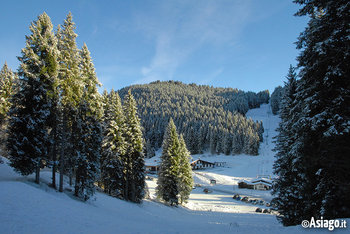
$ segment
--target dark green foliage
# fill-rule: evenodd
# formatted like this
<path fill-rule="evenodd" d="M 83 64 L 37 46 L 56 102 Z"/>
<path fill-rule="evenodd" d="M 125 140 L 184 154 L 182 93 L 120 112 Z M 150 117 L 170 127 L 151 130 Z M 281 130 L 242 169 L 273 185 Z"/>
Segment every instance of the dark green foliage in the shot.
<path fill-rule="evenodd" d="M 349 107 L 350 99 L 350 72 L 349 68 L 350 54 L 350 20 L 349 16 L 350 8 L 349 2 L 345 0 L 330 0 L 326 1 L 318 0 L 295 0 L 295 2 L 303 6 L 296 15 L 308 15 L 310 19 L 305 31 L 300 34 L 297 47 L 302 50 L 298 58 L 300 73 L 292 110 L 294 114 L 287 117 L 287 124 L 292 127 L 292 134 L 285 134 L 280 128 L 280 137 L 285 137 L 278 140 L 278 161 L 283 167 L 277 166 L 276 170 L 282 177 L 278 185 L 277 192 L 287 192 L 288 194 L 279 198 L 281 210 L 281 219 L 284 225 L 297 225 L 303 220 L 310 220 L 311 216 L 317 219 L 323 218 L 328 219 L 350 217 L 350 186 L 348 178 L 350 178 L 350 148 L 348 144 L 350 140 L 350 111 Z M 285 165 L 293 165 L 292 172 L 284 172 Z M 285 212 L 288 207 L 293 211 Z"/>
<path fill-rule="evenodd" d="M 105 90 L 103 97 L 104 109 L 104 136 L 102 149 L 101 166 L 101 182 L 105 192 L 113 196 L 118 196 L 122 197 L 124 193 L 123 180 L 124 167 L 123 162 L 121 157 L 125 154 L 127 144 L 124 137 L 125 125 L 125 118 L 122 107 L 120 98 L 118 94 L 112 90 L 109 95 Z"/>
<path fill-rule="evenodd" d="M 254 133 L 248 136 L 254 137 L 256 131 L 261 132 L 262 126 L 254 121 L 246 119 L 244 115 L 249 109 L 258 107 L 263 103 L 267 103 L 269 99 L 269 95 L 268 91 L 259 92 L 258 94 L 251 92 L 244 92 L 236 89 L 226 88 L 215 88 L 203 85 L 199 86 L 194 84 L 188 85 L 174 81 L 156 82 L 146 85 L 136 85 L 129 87 L 123 89 L 119 92 L 122 98 L 126 95 L 127 90 L 131 89 L 137 102 L 142 122 L 143 129 L 146 140 L 150 142 L 151 146 L 156 149 L 160 148 L 165 129 L 170 118 L 172 116 L 179 132 L 183 134 L 188 148 L 193 155 L 209 149 L 213 153 L 223 153 L 226 148 L 223 135 L 228 133 L 230 137 L 238 133 L 247 135 L 248 128 L 250 127 Z M 231 152 L 233 148 L 225 150 Z M 241 143 L 246 144 L 243 140 Z"/>
<path fill-rule="evenodd" d="M 56 39 L 52 31 L 53 27 L 50 19 L 45 12 L 37 18 L 39 19 L 33 22 L 30 28 L 31 35 L 26 37 L 26 46 L 22 51 L 22 55 L 19 59 L 21 63 L 19 70 L 19 89 L 12 99 L 12 106 L 10 113 L 8 148 L 10 156 L 11 165 L 17 171 L 24 175 L 30 174 L 36 170 L 36 183 L 39 183 L 39 178 L 40 168 L 43 160 L 47 158 L 49 139 L 48 131 L 49 125 L 49 119 L 52 103 L 52 98 L 56 83 L 58 63 L 57 59 L 58 53 L 56 49 Z"/>
<path fill-rule="evenodd" d="M 192 168 L 190 162 L 191 158 L 190 153 L 187 149 L 184 139 L 182 135 L 180 135 L 179 140 L 179 164 L 178 181 L 179 203 L 181 204 L 186 203 L 188 199 L 192 190 L 194 184 L 192 174 Z"/>
<path fill-rule="evenodd" d="M 294 125 L 299 117 L 300 113 L 296 104 L 296 99 L 297 85 L 295 69 L 291 65 L 284 88 L 285 91 L 281 101 L 280 115 L 281 121 L 277 130 L 279 133 L 276 138 L 276 145 L 275 149 L 276 153 L 276 160 L 274 164 L 274 173 L 279 176 L 274 183 L 274 189 L 273 193 L 276 197 L 274 202 L 283 216 L 279 216 L 279 220 L 286 226 L 294 224 L 295 220 L 299 220 L 301 215 L 301 210 L 296 209 L 296 204 L 302 204 L 301 189 L 301 181 L 303 181 L 298 172 L 301 168 L 301 165 L 298 152 L 292 149 L 293 145 L 296 141 L 295 137 L 296 129 Z"/>
<path fill-rule="evenodd" d="M 160 168 L 158 176 L 157 185 L 157 196 L 161 199 L 168 203 L 172 206 L 175 206 L 179 204 L 178 197 L 178 179 L 179 155 L 178 155 L 180 144 L 176 130 L 175 124 L 171 118 L 170 120 L 164 136 L 163 147 L 162 145 L 163 150 L 162 152 Z"/>
<path fill-rule="evenodd" d="M 72 126 L 73 130 L 73 138 L 78 139 L 74 146 L 75 184 L 75 190 L 74 192 L 75 196 L 79 197 L 85 201 L 89 199 L 95 192 L 95 186 L 94 184 L 100 173 L 100 158 L 102 135 L 102 128 L 100 123 L 94 115 L 90 115 L 92 111 L 86 101 L 83 100 L 78 109 L 78 112 Z"/>
<path fill-rule="evenodd" d="M 167 203 L 172 206 L 176 206 L 180 203 L 181 204 L 187 201 L 193 186 L 192 170 L 190 164 L 190 155 L 182 135 L 179 137 L 177 133 L 175 125 L 172 119 L 170 119 L 169 123 L 164 136 L 162 156 L 161 157 L 161 161 L 160 170 L 158 175 L 157 188 L 156 187 L 158 197 Z"/>
<path fill-rule="evenodd" d="M 11 105 L 11 100 L 10 100 L 12 96 L 16 91 L 17 76 L 15 76 L 15 75 L 7 65 L 6 61 L 0 72 L 0 153 L 1 155 L 6 157 L 7 155 L 6 145 L 8 133 L 7 129 L 8 127 L 8 116 Z M 0 161 L 1 163 L 1 158 Z"/>
<path fill-rule="evenodd" d="M 86 73 L 82 72 L 81 66 L 82 61 L 76 43 L 75 23 L 73 21 L 71 12 L 69 13 L 64 21 L 62 28 L 59 26 L 56 33 L 56 36 L 58 40 L 58 48 L 60 52 L 59 61 L 59 102 L 61 106 L 62 113 L 61 117 L 62 117 L 61 142 L 59 163 L 60 165 L 60 176 L 59 191 L 63 192 L 63 174 L 65 173 L 69 175 L 71 185 L 74 174 L 74 165 L 75 161 L 73 151 L 74 153 L 74 146 L 77 142 L 78 139 L 72 138 L 72 125 L 84 91 L 84 81 L 87 82 Z"/>
<path fill-rule="evenodd" d="M 1 126 L 7 117 L 8 115 L 9 110 L 11 106 L 10 98 L 15 92 L 15 84 L 16 82 L 14 73 L 11 70 L 7 65 L 6 61 L 0 72 L 0 126 Z"/>
<path fill-rule="evenodd" d="M 143 135 L 141 129 L 140 119 L 137 115 L 137 107 L 136 102 L 130 90 L 124 100 L 123 106 L 125 117 L 125 123 L 124 136 L 126 143 L 126 149 L 125 154 L 122 155 L 122 159 L 124 167 L 124 199 L 127 200 L 138 203 L 141 203 L 143 198 L 145 194 L 144 190 L 145 186 L 145 169 L 143 149 Z"/>
<path fill-rule="evenodd" d="M 281 102 L 284 90 L 283 87 L 279 86 L 277 87 L 276 87 L 271 95 L 270 103 L 272 112 L 274 115 L 278 114 L 281 107 Z"/>

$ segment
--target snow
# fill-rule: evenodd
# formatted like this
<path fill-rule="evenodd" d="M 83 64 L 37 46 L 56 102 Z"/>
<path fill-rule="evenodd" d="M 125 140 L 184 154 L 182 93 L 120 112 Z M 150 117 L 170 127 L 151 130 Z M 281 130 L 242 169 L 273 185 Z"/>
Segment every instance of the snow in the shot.
<path fill-rule="evenodd" d="M 278 117 L 272 116 L 268 105 L 263 105 L 261 108 L 249 111 L 248 114 L 252 119 L 263 120 L 265 129 L 264 137 L 268 140 L 261 145 L 259 156 L 249 156 L 245 155 L 229 156 L 204 154 L 198 156 L 205 160 L 212 161 L 227 161 L 226 167 L 220 167 L 194 172 L 195 184 L 199 184 L 203 187 L 196 187 L 191 194 L 189 201 L 184 207 L 169 207 L 155 200 L 156 178 L 146 180 L 150 191 L 150 199 L 145 199 L 142 204 L 134 204 L 117 199 L 98 192 L 94 198 L 85 203 L 74 198 L 70 192 L 59 193 L 48 186 L 51 176 L 51 170 L 42 170 L 40 186 L 33 183 L 34 175 L 23 177 L 17 174 L 7 165 L 8 161 L 4 158 L 5 163 L 0 165 L 0 233 L 118 233 L 254 233 L 296 233 L 328 231 L 316 229 L 304 229 L 300 226 L 284 227 L 277 221 L 274 215 L 268 214 L 254 213 L 257 206 L 232 199 L 232 194 L 237 193 L 264 200 L 271 200 L 271 195 L 269 191 L 260 191 L 236 188 L 238 181 L 244 179 L 248 180 L 256 178 L 257 174 L 272 174 L 273 152 L 272 137 L 278 122 Z M 207 194 L 203 193 L 204 188 L 209 188 L 212 192 Z M 210 179 L 216 179 L 216 185 L 210 185 Z"/>

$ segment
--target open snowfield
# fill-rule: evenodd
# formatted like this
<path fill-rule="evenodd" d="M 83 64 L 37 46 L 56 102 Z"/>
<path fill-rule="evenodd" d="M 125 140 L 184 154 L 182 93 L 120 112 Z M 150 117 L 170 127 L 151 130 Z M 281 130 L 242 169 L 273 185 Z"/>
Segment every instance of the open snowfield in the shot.
<path fill-rule="evenodd" d="M 265 208 L 269 207 L 263 206 L 253 205 L 238 201 L 232 199 L 233 194 L 238 194 L 242 196 L 246 196 L 253 199 L 263 200 L 266 202 L 270 202 L 272 198 L 270 191 L 263 191 L 247 189 L 238 189 L 238 181 L 254 179 L 259 175 L 272 176 L 272 168 L 274 160 L 274 153 L 272 150 L 274 146 L 273 142 L 273 138 L 276 134 L 275 130 L 278 126 L 279 121 L 279 117 L 272 115 L 270 105 L 262 104 L 260 108 L 249 110 L 246 116 L 256 120 L 263 121 L 263 125 L 265 130 L 264 135 L 264 140 L 261 144 L 258 156 L 239 155 L 233 156 L 204 154 L 192 156 L 194 160 L 199 158 L 206 161 L 213 162 L 226 162 L 225 167 L 219 167 L 202 170 L 194 170 L 194 177 L 195 183 L 203 187 L 198 187 L 192 191 L 189 201 L 185 206 L 190 209 L 194 210 L 211 211 L 238 213 L 255 213 L 256 207 Z M 151 197 L 155 197 L 154 192 L 156 181 L 147 181 L 150 191 Z M 161 151 L 158 151 L 156 156 L 152 159 L 148 159 L 152 164 L 155 160 L 159 161 Z M 203 193 L 203 188 L 207 188 L 213 192 L 209 194 Z M 216 179 L 216 185 L 210 185 L 210 179 Z"/>
<path fill-rule="evenodd" d="M 237 182 L 242 179 L 254 178 L 259 174 L 272 174 L 273 153 L 271 151 L 271 137 L 275 134 L 274 129 L 277 125 L 278 119 L 274 116 L 268 115 L 269 111 L 268 105 L 263 105 L 260 109 L 251 110 L 248 114 L 253 118 L 263 120 L 265 129 L 264 137 L 268 140 L 262 144 L 259 156 L 244 156 L 204 155 L 196 156 L 205 160 L 216 161 L 227 161 L 227 166 L 206 170 L 197 171 L 194 175 L 196 183 L 202 186 L 194 189 L 188 202 L 185 207 L 171 208 L 153 200 L 156 180 L 146 180 L 150 190 L 151 199 L 145 201 L 140 205 L 125 202 L 98 192 L 93 200 L 84 203 L 74 198 L 69 192 L 60 193 L 48 187 L 52 172 L 46 170 L 41 171 L 41 185 L 34 184 L 34 175 L 23 177 L 17 174 L 5 163 L 0 165 L 0 234 L 21 233 L 143 233 L 260 233 L 290 233 L 329 232 L 325 229 L 304 229 L 300 226 L 284 228 L 276 219 L 274 215 L 255 213 L 256 206 L 231 199 L 233 194 L 237 193 L 269 201 L 272 197 L 268 191 L 256 191 L 237 188 Z M 211 189 L 213 193 L 203 194 L 204 186 Z M 217 185 L 210 185 L 210 179 L 216 179 Z M 333 232 L 347 232 L 340 229 Z"/>

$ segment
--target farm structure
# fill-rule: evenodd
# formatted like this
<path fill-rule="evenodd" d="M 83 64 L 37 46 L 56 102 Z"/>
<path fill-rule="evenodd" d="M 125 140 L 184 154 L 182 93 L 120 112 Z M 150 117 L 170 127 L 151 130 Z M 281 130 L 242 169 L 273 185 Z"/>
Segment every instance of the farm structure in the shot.
<path fill-rule="evenodd" d="M 271 190 L 272 188 L 272 180 L 265 178 L 259 177 L 255 179 L 250 181 L 244 180 L 238 182 L 238 188 L 244 188 L 258 190 Z"/>

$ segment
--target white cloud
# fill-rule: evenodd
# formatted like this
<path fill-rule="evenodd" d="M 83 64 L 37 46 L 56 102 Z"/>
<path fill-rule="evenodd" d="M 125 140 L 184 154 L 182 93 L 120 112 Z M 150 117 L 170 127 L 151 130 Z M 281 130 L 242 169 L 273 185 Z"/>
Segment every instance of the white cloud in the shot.
<path fill-rule="evenodd" d="M 251 14 L 250 1 L 246 0 L 228 0 L 218 1 L 203 0 L 201 1 L 169 1 L 163 2 L 157 1 L 161 5 L 153 5 L 151 10 L 140 11 L 135 14 L 135 20 L 137 28 L 143 32 L 149 39 L 154 41 L 155 45 L 155 53 L 149 64 L 144 66 L 140 71 L 143 78 L 134 83 L 145 83 L 156 80 L 167 80 L 172 79 L 179 66 L 181 66 L 192 53 L 204 46 L 218 46 L 235 44 L 241 31 L 249 20 Z"/>

